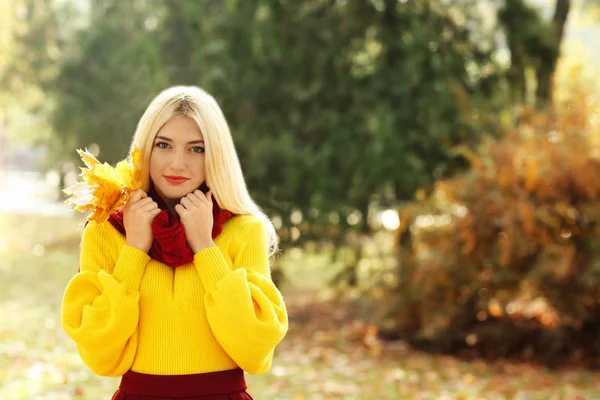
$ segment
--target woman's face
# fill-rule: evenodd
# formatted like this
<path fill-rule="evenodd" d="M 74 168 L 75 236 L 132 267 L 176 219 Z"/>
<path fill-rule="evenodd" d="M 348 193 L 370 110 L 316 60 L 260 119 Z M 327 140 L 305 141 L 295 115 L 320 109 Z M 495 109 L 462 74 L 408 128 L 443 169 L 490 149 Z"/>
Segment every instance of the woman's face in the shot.
<path fill-rule="evenodd" d="M 155 189 L 164 201 L 171 206 L 179 202 L 181 198 L 197 189 L 206 180 L 205 165 L 205 146 L 202 133 L 194 121 L 186 116 L 176 116 L 163 125 L 154 140 L 150 161 L 150 177 Z"/>

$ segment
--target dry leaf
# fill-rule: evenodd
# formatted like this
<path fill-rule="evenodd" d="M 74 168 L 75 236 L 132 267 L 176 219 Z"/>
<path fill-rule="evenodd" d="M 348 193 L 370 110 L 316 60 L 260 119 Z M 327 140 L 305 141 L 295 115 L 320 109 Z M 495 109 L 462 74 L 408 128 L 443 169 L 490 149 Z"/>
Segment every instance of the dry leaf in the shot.
<path fill-rule="evenodd" d="M 139 149 L 135 148 L 131 155 L 131 160 L 122 160 L 114 168 L 106 163 L 100 163 L 89 151 L 76 150 L 88 168 L 81 168 L 83 180 L 63 190 L 70 197 L 64 202 L 76 211 L 81 213 L 94 210 L 87 220 L 101 222 L 107 220 L 112 212 L 127 203 L 131 192 L 141 187 L 138 167 L 141 156 Z"/>

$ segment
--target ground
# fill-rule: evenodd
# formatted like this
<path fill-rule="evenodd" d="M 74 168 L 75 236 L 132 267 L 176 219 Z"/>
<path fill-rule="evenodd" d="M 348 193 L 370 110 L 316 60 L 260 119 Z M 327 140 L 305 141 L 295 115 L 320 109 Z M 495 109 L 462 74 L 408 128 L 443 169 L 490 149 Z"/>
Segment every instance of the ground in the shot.
<path fill-rule="evenodd" d="M 256 400 L 383 399 L 492 399 L 600 399 L 600 373 L 574 368 L 552 371 L 533 365 L 507 362 L 462 361 L 453 357 L 427 354 L 413 350 L 401 342 L 382 343 L 373 335 L 375 331 L 357 316 L 353 303 L 337 298 L 330 291 L 303 286 L 283 285 L 282 289 L 289 309 L 290 331 L 278 348 L 270 372 L 257 376 L 248 376 L 250 391 Z M 49 399 L 71 399 L 88 400 L 109 399 L 118 384 L 118 379 L 99 378 L 89 371 L 81 361 L 72 342 L 63 332 L 60 325 L 60 303 L 64 287 L 77 269 L 77 255 L 82 219 L 68 216 L 20 216 L 5 213 L 0 216 L 0 400 Z M 301 257 L 292 266 L 299 269 L 304 263 Z"/>

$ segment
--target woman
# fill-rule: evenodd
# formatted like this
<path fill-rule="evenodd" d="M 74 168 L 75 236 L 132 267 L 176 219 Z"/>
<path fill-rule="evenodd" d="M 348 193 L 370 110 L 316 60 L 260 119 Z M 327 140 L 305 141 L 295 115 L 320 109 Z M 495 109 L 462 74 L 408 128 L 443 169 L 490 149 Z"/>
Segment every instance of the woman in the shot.
<path fill-rule="evenodd" d="M 92 371 L 101 376 L 123 376 L 113 400 L 174 398 L 199 399 L 252 399 L 246 391 L 244 371 L 253 374 L 264 373 L 270 368 L 274 349 L 287 332 L 288 322 L 284 301 L 270 278 L 269 256 L 278 249 L 274 227 L 249 196 L 227 123 L 216 101 L 207 93 L 196 87 L 172 87 L 159 94 L 150 104 L 138 124 L 131 146 L 141 152 L 139 171 L 142 187 L 132 193 L 128 203 L 105 222 L 90 221 L 84 229 L 81 247 L 80 270 L 67 285 L 62 304 L 62 324 L 66 332 L 76 343 L 81 358 Z"/>

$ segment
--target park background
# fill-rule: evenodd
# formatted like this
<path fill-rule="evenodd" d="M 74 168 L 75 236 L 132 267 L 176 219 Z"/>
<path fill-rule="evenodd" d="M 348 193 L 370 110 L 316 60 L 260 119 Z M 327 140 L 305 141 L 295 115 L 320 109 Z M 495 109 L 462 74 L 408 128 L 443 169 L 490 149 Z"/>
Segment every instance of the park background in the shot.
<path fill-rule="evenodd" d="M 85 217 L 66 209 L 61 189 L 76 181 L 81 164 L 75 149 L 86 148 L 101 160 L 113 164 L 126 157 L 130 138 L 145 107 L 160 90 L 175 84 L 200 85 L 215 96 L 229 121 L 252 196 L 275 221 L 283 251 L 273 260 L 273 276 L 289 304 L 290 332 L 277 350 L 271 372 L 248 378 L 252 395 L 259 400 L 380 399 L 600 399 L 600 130 L 597 103 L 600 92 L 600 0 L 0 0 L 0 399 L 109 399 L 119 379 L 95 377 L 82 363 L 72 342 L 60 328 L 60 302 L 66 284 L 77 270 L 80 235 Z"/>

